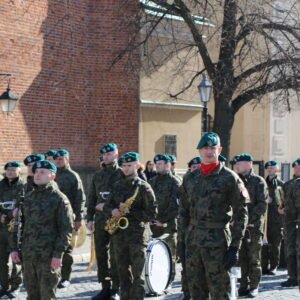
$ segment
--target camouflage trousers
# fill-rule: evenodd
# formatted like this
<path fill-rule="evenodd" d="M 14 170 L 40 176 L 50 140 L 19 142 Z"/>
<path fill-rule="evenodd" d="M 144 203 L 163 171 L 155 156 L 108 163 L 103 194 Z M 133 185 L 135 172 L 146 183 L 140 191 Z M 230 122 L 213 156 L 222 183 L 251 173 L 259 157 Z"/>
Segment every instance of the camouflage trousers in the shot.
<path fill-rule="evenodd" d="M 97 269 L 98 275 L 98 281 L 102 283 L 102 287 L 110 287 L 110 281 L 112 281 L 112 289 L 119 290 L 119 284 L 118 273 L 115 261 L 114 255 L 113 244 L 110 240 L 111 240 L 111 236 L 104 229 L 104 224 L 98 224 L 96 223 L 94 236 L 95 240 L 95 248 L 97 263 L 98 271 Z"/>
<path fill-rule="evenodd" d="M 118 273 L 120 281 L 120 296 L 121 300 L 140 300 L 144 299 L 145 294 L 143 269 L 144 269 L 146 250 L 146 246 L 144 241 L 143 234 L 135 232 L 129 232 L 126 230 L 122 231 L 119 231 L 112 236 L 114 247 L 114 253 L 117 265 Z"/>
<path fill-rule="evenodd" d="M 21 270 L 21 266 L 14 264 L 12 264 L 11 274 L 9 271 L 9 264 L 8 266 L 9 259 L 8 238 L 8 231 L 2 228 L 0 230 L 0 283 L 2 287 L 4 290 L 8 290 L 10 288 L 13 290 L 17 289 L 22 282 Z"/>
<path fill-rule="evenodd" d="M 224 269 L 223 260 L 227 247 L 225 244 L 218 247 L 206 247 L 200 246 L 196 234 L 193 239 L 193 232 L 189 232 L 186 241 L 186 271 L 189 287 L 190 294 L 193 300 L 194 299 L 208 300 L 210 294 L 211 300 L 230 300 L 230 278 L 229 273 Z"/>
<path fill-rule="evenodd" d="M 178 251 L 178 255 L 181 261 L 182 269 L 181 274 L 181 278 L 182 290 L 186 296 L 190 294 L 189 291 L 188 283 L 186 271 L 186 255 L 185 250 L 186 252 L 186 246 L 184 241 L 183 240 L 179 240 L 181 241 L 178 241 L 178 248 L 177 246 Z"/>
<path fill-rule="evenodd" d="M 262 236 L 251 236 L 251 240 L 248 240 L 246 231 L 246 235 L 242 242 L 242 245 L 239 254 L 239 264 L 241 268 L 241 272 L 240 289 L 246 289 L 248 288 L 253 289 L 258 288 L 261 278 L 262 271 L 261 266 L 261 260 Z"/>
<path fill-rule="evenodd" d="M 287 269 L 287 271 L 289 278 L 293 279 L 297 279 L 297 265 L 299 262 L 299 260 L 297 264 L 297 253 L 296 238 L 293 240 L 289 240 L 285 239 L 284 244 L 285 257 Z M 284 231 L 284 236 L 286 236 L 285 229 Z"/>
<path fill-rule="evenodd" d="M 23 269 L 24 283 L 28 296 L 27 300 L 49 300 L 56 299 L 56 290 L 58 283 L 60 279 L 60 270 L 52 270 L 50 266 L 50 260 L 45 261 L 36 259 L 23 259 Z"/>
<path fill-rule="evenodd" d="M 280 247 L 283 235 L 283 231 L 281 227 L 281 223 L 272 223 L 268 222 L 267 236 L 268 244 L 264 245 L 263 244 L 262 251 L 262 261 L 261 259 L 262 270 L 268 270 L 268 269 L 272 270 L 278 267 L 279 266 L 280 252 Z"/>
<path fill-rule="evenodd" d="M 73 248 L 70 244 L 63 254 L 62 260 L 61 275 L 62 279 L 60 280 L 64 281 L 66 280 L 70 281 L 71 277 L 73 261 L 73 255 L 72 257 Z"/>

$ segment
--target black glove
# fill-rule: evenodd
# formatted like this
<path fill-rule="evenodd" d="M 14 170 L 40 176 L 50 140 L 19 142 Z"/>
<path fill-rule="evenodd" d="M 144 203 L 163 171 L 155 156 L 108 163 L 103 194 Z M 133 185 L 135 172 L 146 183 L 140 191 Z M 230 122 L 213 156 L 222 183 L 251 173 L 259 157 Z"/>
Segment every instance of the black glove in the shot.
<path fill-rule="evenodd" d="M 226 252 L 223 259 L 224 268 L 228 271 L 229 270 L 237 263 L 238 259 L 238 249 L 235 247 L 230 246 L 228 250 Z"/>

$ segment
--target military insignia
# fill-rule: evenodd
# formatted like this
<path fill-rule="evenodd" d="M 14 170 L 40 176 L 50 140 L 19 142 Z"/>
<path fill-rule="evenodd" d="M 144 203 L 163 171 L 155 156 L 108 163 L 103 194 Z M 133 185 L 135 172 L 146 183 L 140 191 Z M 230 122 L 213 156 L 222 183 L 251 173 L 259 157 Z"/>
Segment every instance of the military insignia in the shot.
<path fill-rule="evenodd" d="M 30 162 L 32 161 L 31 157 L 28 157 L 27 161 L 28 159 L 28 162 Z"/>
<path fill-rule="evenodd" d="M 41 168 L 41 163 L 39 162 L 37 162 L 37 166 L 36 164 L 37 168 Z"/>
<path fill-rule="evenodd" d="M 193 161 L 193 164 L 197 164 L 197 160 L 195 158 Z"/>
<path fill-rule="evenodd" d="M 210 140 L 207 141 L 208 146 L 213 146 L 213 142 Z"/>

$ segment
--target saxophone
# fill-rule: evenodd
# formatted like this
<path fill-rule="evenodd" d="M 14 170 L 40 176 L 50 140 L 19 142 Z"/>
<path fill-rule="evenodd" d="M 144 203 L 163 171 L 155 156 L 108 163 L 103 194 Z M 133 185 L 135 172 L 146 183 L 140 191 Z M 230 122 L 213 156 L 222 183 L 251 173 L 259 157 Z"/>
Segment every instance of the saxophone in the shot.
<path fill-rule="evenodd" d="M 135 191 L 133 195 L 126 200 L 123 206 L 119 209 L 122 216 L 121 218 L 117 218 L 113 216 L 109 219 L 107 221 L 105 226 L 105 230 L 111 235 L 115 233 L 117 229 L 123 229 L 123 230 L 127 228 L 129 224 L 128 218 L 124 216 L 127 214 L 135 200 L 139 191 L 140 185 L 138 184 Z"/>

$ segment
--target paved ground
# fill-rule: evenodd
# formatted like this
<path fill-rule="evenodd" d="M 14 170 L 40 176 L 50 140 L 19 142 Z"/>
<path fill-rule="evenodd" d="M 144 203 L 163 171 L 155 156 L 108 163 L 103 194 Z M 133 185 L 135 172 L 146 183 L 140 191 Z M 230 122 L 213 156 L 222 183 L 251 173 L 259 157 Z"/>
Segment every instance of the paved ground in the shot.
<path fill-rule="evenodd" d="M 58 290 L 58 299 L 89 299 L 100 289 L 100 285 L 98 284 L 95 271 L 87 272 L 86 270 L 89 257 L 89 250 L 90 240 L 88 238 L 85 244 L 80 248 L 74 251 L 76 264 L 75 262 L 73 274 L 72 284 L 66 291 Z M 255 299 L 262 300 L 281 300 L 300 299 L 300 294 L 297 288 L 292 288 L 284 289 L 280 287 L 280 282 L 286 279 L 286 271 L 283 270 L 278 272 L 278 276 L 264 276 L 260 288 L 260 295 Z M 168 292 L 168 294 L 157 297 L 150 297 L 146 299 L 153 300 L 155 299 L 160 300 L 177 300 L 181 299 L 180 271 L 180 265 L 177 265 L 177 275 L 175 280 Z M 26 294 L 24 289 L 22 286 L 18 299 L 22 300 L 26 300 Z"/>

